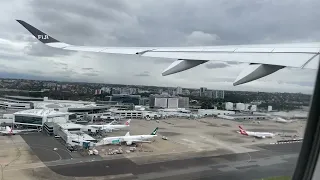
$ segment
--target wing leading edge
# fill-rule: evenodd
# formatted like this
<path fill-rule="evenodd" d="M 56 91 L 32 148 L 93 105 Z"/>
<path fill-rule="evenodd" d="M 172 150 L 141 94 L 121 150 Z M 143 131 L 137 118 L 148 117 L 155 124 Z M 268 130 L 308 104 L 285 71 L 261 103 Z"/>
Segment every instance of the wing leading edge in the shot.
<path fill-rule="evenodd" d="M 290 67 L 308 69 L 317 69 L 319 61 L 320 43 L 303 43 L 283 44 L 251 45 L 223 46 L 186 47 L 102 47 L 78 46 L 65 43 L 59 41 L 22 20 L 17 20 L 20 24 L 26 28 L 33 36 L 46 45 L 55 48 L 67 50 L 91 52 L 96 52 L 114 54 L 122 54 L 148 57 L 177 59 L 177 61 L 173 62 L 168 68 L 163 71 L 162 75 L 164 76 L 176 73 L 195 67 L 208 61 L 219 61 L 230 62 L 249 63 L 248 68 L 244 69 L 237 78 L 233 85 L 243 84 L 260 78 L 273 73 L 285 67 Z"/>

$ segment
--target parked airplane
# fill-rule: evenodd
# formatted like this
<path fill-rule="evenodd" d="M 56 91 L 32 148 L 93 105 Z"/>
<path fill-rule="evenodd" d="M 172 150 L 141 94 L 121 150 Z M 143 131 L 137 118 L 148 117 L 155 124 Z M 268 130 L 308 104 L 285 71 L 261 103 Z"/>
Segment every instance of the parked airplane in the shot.
<path fill-rule="evenodd" d="M 18 134 L 24 132 L 32 132 L 37 131 L 39 130 L 33 129 L 28 130 L 30 129 L 18 130 L 13 129 L 8 126 L 7 127 L 6 125 L 5 130 L 0 131 L 1 134 L 6 135 L 13 135 Z"/>
<path fill-rule="evenodd" d="M 239 130 L 240 134 L 248 136 L 252 136 L 258 138 L 267 138 L 265 137 L 271 138 L 275 136 L 275 134 L 268 132 L 257 132 L 247 131 L 245 130 L 240 126 L 239 125 L 240 131 Z"/>
<path fill-rule="evenodd" d="M 280 117 L 275 117 L 274 120 L 275 122 L 282 123 L 290 123 L 294 121 L 292 120 L 287 120 Z"/>
<path fill-rule="evenodd" d="M 302 43 L 280 44 L 240 45 L 230 46 L 215 46 L 193 47 L 102 47 L 96 46 L 94 47 L 73 45 L 58 41 L 47 34 L 41 31 L 22 20 L 16 20 L 40 41 L 46 45 L 52 47 L 67 50 L 105 53 L 112 54 L 123 54 L 139 56 L 165 58 L 178 59 L 162 72 L 163 77 L 164 76 L 180 72 L 197 66 L 212 60 L 219 61 L 232 62 L 249 63 L 248 67 L 241 72 L 233 84 L 234 86 L 246 83 L 263 77 L 273 73 L 285 67 L 289 67 L 305 69 L 317 69 L 319 61 L 320 43 Z"/>
<path fill-rule="evenodd" d="M 103 138 L 99 143 L 98 141 L 97 145 L 115 144 L 121 143 L 124 142 L 128 145 L 131 145 L 135 143 L 146 143 L 151 142 L 150 140 L 158 135 L 156 135 L 156 134 L 158 130 L 158 127 L 154 129 L 150 135 L 132 135 L 131 137 L 130 132 L 128 132 L 124 135 L 126 136 L 110 137 Z"/>
<path fill-rule="evenodd" d="M 112 121 L 112 122 L 108 124 L 98 125 L 88 125 L 88 126 L 96 128 L 100 128 L 98 129 L 110 132 L 114 130 L 118 130 L 122 129 L 127 128 L 130 126 L 131 119 L 128 120 L 124 123 L 126 124 L 121 125 L 117 124 L 119 125 L 113 125 L 112 123 L 116 121 Z"/>

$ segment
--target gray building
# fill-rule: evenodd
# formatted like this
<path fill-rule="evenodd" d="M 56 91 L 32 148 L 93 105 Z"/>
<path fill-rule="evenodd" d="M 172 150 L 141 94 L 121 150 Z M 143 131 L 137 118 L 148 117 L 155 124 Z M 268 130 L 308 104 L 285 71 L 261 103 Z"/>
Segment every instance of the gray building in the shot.
<path fill-rule="evenodd" d="M 189 97 L 167 97 L 163 96 L 151 95 L 149 99 L 149 106 L 152 108 L 169 108 L 173 109 L 180 108 L 189 108 Z"/>
<path fill-rule="evenodd" d="M 175 109 L 178 108 L 178 104 L 179 100 L 178 98 L 167 98 L 167 103 L 168 101 L 167 108 L 171 109 Z"/>
<path fill-rule="evenodd" d="M 204 96 L 204 92 L 208 90 L 206 89 L 208 88 L 202 87 L 200 89 L 200 94 L 198 95 L 203 96 Z"/>
<path fill-rule="evenodd" d="M 178 108 L 189 108 L 189 97 L 179 97 L 178 104 Z"/>

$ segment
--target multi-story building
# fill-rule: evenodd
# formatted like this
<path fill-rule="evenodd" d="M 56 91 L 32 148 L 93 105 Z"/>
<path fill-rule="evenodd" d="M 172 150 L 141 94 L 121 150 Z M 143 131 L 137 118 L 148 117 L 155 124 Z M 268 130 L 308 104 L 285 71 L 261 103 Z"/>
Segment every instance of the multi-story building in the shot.
<path fill-rule="evenodd" d="M 168 105 L 167 103 L 167 108 L 171 109 L 175 109 L 178 108 L 178 104 L 179 100 L 178 98 L 169 98 L 167 99 Z"/>
<path fill-rule="evenodd" d="M 224 90 L 217 90 L 216 93 L 216 98 L 223 99 L 224 99 Z"/>
<path fill-rule="evenodd" d="M 189 97 L 179 97 L 178 104 L 178 108 L 189 108 Z"/>
<path fill-rule="evenodd" d="M 113 94 L 111 100 L 112 101 L 116 101 L 122 103 L 133 103 L 135 105 L 139 105 L 140 103 L 141 96 L 140 95 L 136 95 L 120 94 Z"/>
<path fill-rule="evenodd" d="M 182 87 L 177 87 L 176 92 L 178 94 L 182 94 Z"/>
<path fill-rule="evenodd" d="M 207 89 L 206 87 L 201 87 L 200 90 L 200 96 L 204 96 L 204 94 L 203 93 L 208 90 Z"/>
<path fill-rule="evenodd" d="M 149 106 L 152 108 L 169 108 L 173 109 L 180 108 L 188 108 L 189 106 L 189 97 L 172 97 L 162 96 L 164 97 L 152 95 L 149 99 Z"/>

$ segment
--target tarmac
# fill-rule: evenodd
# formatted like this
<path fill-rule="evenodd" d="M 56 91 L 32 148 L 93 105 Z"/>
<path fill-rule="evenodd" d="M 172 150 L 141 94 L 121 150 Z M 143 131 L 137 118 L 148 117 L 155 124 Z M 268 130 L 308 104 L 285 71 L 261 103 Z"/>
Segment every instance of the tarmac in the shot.
<path fill-rule="evenodd" d="M 227 179 L 231 178 L 242 179 L 247 179 L 267 177 L 275 175 L 292 175 L 301 145 L 301 143 L 294 143 L 290 144 L 284 144 L 259 146 L 263 150 L 250 153 L 233 154 L 218 156 L 211 156 L 186 159 L 176 160 L 145 164 L 136 164 L 127 158 L 111 160 L 98 160 L 93 162 L 73 163 L 72 164 L 56 165 L 52 164 L 48 166 L 51 170 L 63 176 L 82 177 L 107 176 L 126 175 L 126 178 L 131 177 L 131 179 L 193 179 L 199 177 Z"/>
<path fill-rule="evenodd" d="M 198 177 L 210 179 L 254 179 L 276 175 L 292 175 L 297 157 L 301 147 L 301 143 L 279 144 L 269 144 L 285 138 L 279 135 L 295 136 L 302 137 L 305 122 L 299 122 L 287 124 L 282 124 L 266 121 L 260 123 L 252 122 L 241 122 L 241 125 L 249 130 L 274 131 L 278 133 L 276 139 L 256 139 L 238 134 L 237 127 L 240 122 L 209 118 L 197 120 L 175 119 L 159 121 L 133 120 L 130 129 L 130 135 L 149 134 L 155 127 L 159 127 L 158 136 L 153 143 L 144 143 L 142 147 L 143 151 L 118 155 L 106 155 L 109 148 L 113 146 L 104 146 L 99 148 L 99 156 L 90 156 L 84 157 L 76 152 L 69 152 L 63 144 L 53 137 L 48 136 L 41 133 L 30 133 L 20 136 L 0 137 L 1 174 L 6 180 L 15 179 L 84 179 L 88 178 L 93 179 L 197 179 Z M 108 132 L 108 136 L 124 135 L 126 131 Z M 162 136 L 167 136 L 168 140 L 161 139 Z M 126 145 L 121 147 L 128 148 Z"/>

